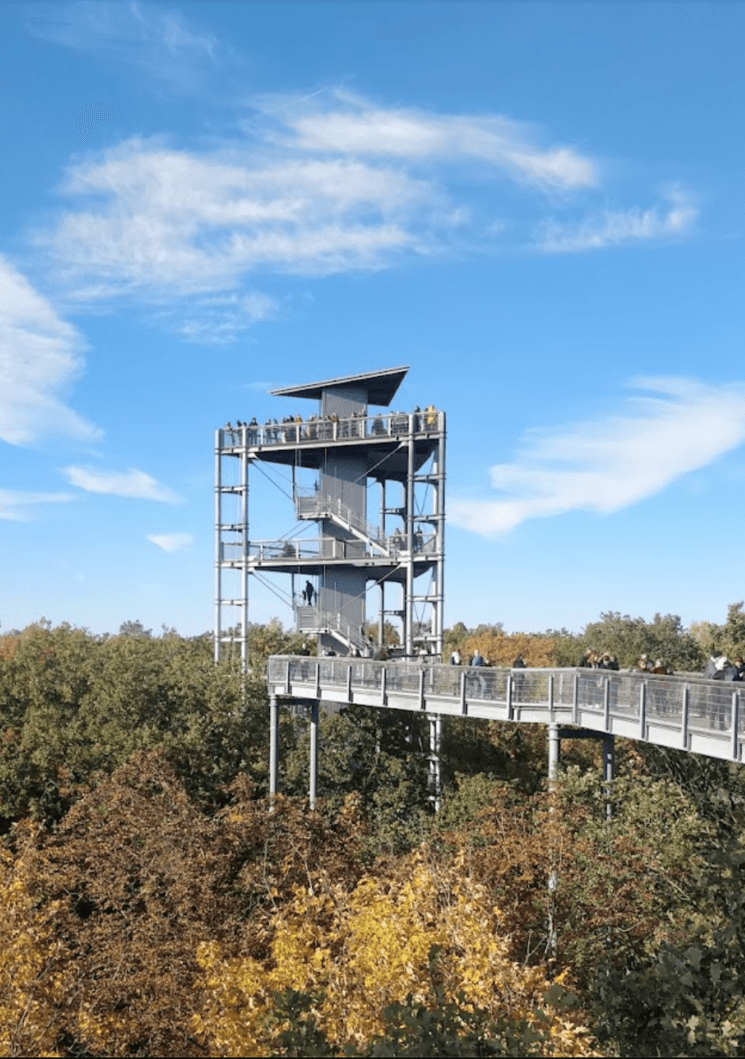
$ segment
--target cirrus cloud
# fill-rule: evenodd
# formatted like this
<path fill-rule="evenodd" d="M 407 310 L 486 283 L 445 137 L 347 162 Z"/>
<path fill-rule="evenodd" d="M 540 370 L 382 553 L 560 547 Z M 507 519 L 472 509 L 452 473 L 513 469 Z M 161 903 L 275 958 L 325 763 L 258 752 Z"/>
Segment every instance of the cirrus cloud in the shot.
<path fill-rule="evenodd" d="M 32 509 L 44 504 L 69 502 L 74 499 L 74 495 L 67 493 L 53 493 L 0 489 L 0 519 L 10 521 L 28 521 L 32 516 Z"/>
<path fill-rule="evenodd" d="M 745 442 L 745 384 L 735 382 L 714 387 L 689 378 L 637 378 L 632 386 L 651 395 L 634 397 L 631 414 L 619 414 L 606 419 L 574 424 L 560 430 L 529 433 L 516 461 L 491 467 L 491 485 L 503 497 L 489 500 L 450 500 L 449 522 L 486 537 L 503 535 L 529 519 L 552 517 L 576 510 L 610 514 L 657 494 L 682 475 L 705 466 Z"/>
<path fill-rule="evenodd" d="M 67 466 L 62 471 L 71 484 L 87 492 L 170 503 L 178 503 L 181 499 L 173 490 L 159 483 L 153 477 L 142 471 L 135 469 L 131 469 L 125 472 L 112 472 L 78 466 Z"/>
<path fill-rule="evenodd" d="M 85 342 L 75 327 L 61 319 L 53 307 L 7 259 L 0 255 L 0 438 L 13 445 L 27 445 L 46 435 L 63 436 L 81 441 L 90 441 L 100 438 L 102 432 L 70 407 L 67 400 L 74 384 L 83 375 Z"/>
<path fill-rule="evenodd" d="M 576 253 L 643 241 L 656 240 L 682 235 L 693 226 L 699 211 L 688 195 L 678 187 L 666 193 L 667 202 L 665 207 L 654 206 L 644 210 L 636 208 L 623 211 L 607 210 L 576 223 L 565 223 L 552 220 L 544 222 L 539 228 L 534 244 L 535 248 L 546 253 Z"/>
<path fill-rule="evenodd" d="M 193 543 L 194 539 L 193 535 L 186 533 L 173 533 L 169 534 L 157 534 L 147 535 L 148 540 L 167 553 L 172 553 L 183 549 L 189 546 Z"/>

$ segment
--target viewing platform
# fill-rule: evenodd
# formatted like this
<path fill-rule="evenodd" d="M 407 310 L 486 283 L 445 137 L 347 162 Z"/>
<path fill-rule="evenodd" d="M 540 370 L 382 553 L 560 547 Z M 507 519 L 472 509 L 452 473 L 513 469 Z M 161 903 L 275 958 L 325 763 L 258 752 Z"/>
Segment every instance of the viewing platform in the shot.
<path fill-rule="evenodd" d="M 404 478 L 407 470 L 407 451 L 403 443 L 411 435 L 414 439 L 414 463 L 417 470 L 431 457 L 434 445 L 445 429 L 444 413 L 433 408 L 405 413 L 384 413 L 372 415 L 355 415 L 345 418 L 312 416 L 305 420 L 298 417 L 292 421 L 248 424 L 229 428 L 224 426 L 219 432 L 219 446 L 224 452 L 248 450 L 250 457 L 272 462 L 290 464 L 296 463 L 298 448 L 302 450 L 302 466 L 320 469 L 325 451 L 331 446 L 346 450 L 348 455 L 377 453 L 381 470 L 391 479 Z"/>

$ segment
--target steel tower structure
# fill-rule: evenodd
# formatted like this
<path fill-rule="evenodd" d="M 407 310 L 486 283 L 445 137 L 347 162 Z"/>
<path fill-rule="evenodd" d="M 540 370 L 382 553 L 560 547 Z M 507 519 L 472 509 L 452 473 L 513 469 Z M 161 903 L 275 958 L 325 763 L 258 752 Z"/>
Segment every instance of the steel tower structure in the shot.
<path fill-rule="evenodd" d="M 409 367 L 401 367 L 273 390 L 271 395 L 318 401 L 317 410 L 309 416 L 224 427 L 215 433 L 215 657 L 219 660 L 224 644 L 238 644 L 246 665 L 249 627 L 249 578 L 262 572 L 301 575 L 307 580 L 302 598 L 292 595 L 297 630 L 318 638 L 318 653 L 369 654 L 366 602 L 370 588 L 377 586 L 377 644 L 382 644 L 386 617 L 397 621 L 405 654 L 441 655 L 443 632 L 446 414 L 432 406 L 407 412 L 372 412 L 371 407 L 388 409 Z M 249 531 L 250 468 L 259 461 L 292 469 L 294 514 L 298 523 L 311 521 L 317 526 L 317 538 L 252 540 Z M 377 519 L 373 522 L 369 510 L 377 487 Z M 314 480 L 303 488 L 297 478 L 309 476 Z"/>

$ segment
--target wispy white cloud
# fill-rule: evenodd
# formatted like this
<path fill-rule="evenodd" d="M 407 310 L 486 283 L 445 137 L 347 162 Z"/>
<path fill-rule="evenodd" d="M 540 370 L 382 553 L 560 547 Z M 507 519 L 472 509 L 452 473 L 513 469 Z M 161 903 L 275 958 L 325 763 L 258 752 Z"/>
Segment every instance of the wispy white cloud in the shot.
<path fill-rule="evenodd" d="M 147 539 L 167 553 L 172 553 L 183 549 L 189 546 L 193 543 L 194 539 L 193 535 L 186 533 L 173 533 L 169 534 L 159 534 L 147 535 Z"/>
<path fill-rule="evenodd" d="M 289 159 L 261 162 L 224 155 L 202 156 L 135 139 L 71 168 L 64 191 L 71 196 L 95 196 L 95 204 L 65 213 L 54 230 L 34 233 L 33 239 L 55 263 L 63 278 L 89 296 L 136 293 L 151 298 L 190 296 L 236 289 L 245 274 L 261 269 L 318 275 L 351 269 L 380 267 L 392 251 L 424 249 L 424 240 L 410 228 L 415 213 L 439 199 L 429 184 L 383 166 L 376 168 L 352 161 Z M 243 294 L 256 305 L 259 294 Z"/>
<path fill-rule="evenodd" d="M 169 503 L 177 503 L 181 499 L 175 492 L 144 472 L 136 469 L 131 469 L 125 472 L 111 472 L 78 466 L 68 466 L 63 469 L 64 474 L 72 485 L 88 492 L 131 498 L 151 500 Z"/>
<path fill-rule="evenodd" d="M 410 108 L 381 107 L 345 92 L 311 93 L 300 99 L 261 101 L 263 122 L 245 121 L 245 137 L 208 151 L 177 147 L 163 137 L 131 138 L 113 147 L 74 159 L 60 189 L 67 203 L 53 224 L 28 234 L 70 299 L 83 308 L 125 298 L 146 304 L 158 322 L 193 342 L 223 345 L 277 312 L 277 303 L 250 281 L 259 271 L 315 277 L 388 268 L 411 258 L 525 245 L 524 231 L 534 222 L 496 214 L 492 192 L 485 201 L 483 184 L 518 183 L 528 213 L 543 210 L 547 191 L 555 204 L 584 202 L 600 183 L 600 164 L 568 144 L 541 146 L 533 128 L 497 115 L 451 115 Z M 697 211 L 676 189 L 666 208 L 609 212 L 572 226 L 555 219 L 543 225 L 532 246 L 544 252 L 570 252 L 679 235 L 690 228 Z M 473 175 L 483 189 L 467 201 L 464 186 Z"/>
<path fill-rule="evenodd" d="M 0 489 L 0 519 L 11 521 L 28 521 L 32 516 L 33 509 L 40 505 L 69 502 L 75 498 L 72 494 L 64 493 L 57 493 L 31 492 Z"/>
<path fill-rule="evenodd" d="M 354 157 L 375 156 L 409 160 L 434 159 L 451 162 L 466 158 L 486 163 L 518 182 L 554 188 L 594 187 L 599 177 L 597 163 L 570 146 L 539 147 L 536 143 L 536 130 L 527 124 L 498 115 L 458 115 L 440 114 L 416 108 L 388 108 L 375 105 L 363 97 L 338 90 L 330 101 L 315 94 L 299 100 L 265 97 L 265 105 L 291 132 L 277 135 L 277 141 L 297 149 Z"/>
<path fill-rule="evenodd" d="M 667 195 L 668 201 L 664 206 L 656 206 L 644 210 L 636 208 L 623 211 L 607 210 L 584 219 L 578 223 L 565 223 L 554 220 L 546 221 L 539 227 L 535 241 L 535 248 L 547 253 L 574 253 L 652 240 L 658 240 L 681 235 L 690 230 L 698 216 L 699 210 L 682 190 L 676 189 Z"/>
<path fill-rule="evenodd" d="M 87 441 L 100 437 L 101 432 L 71 408 L 66 402 L 74 384 L 83 373 L 85 344 L 81 335 L 74 327 L 59 317 L 53 307 L 9 261 L 0 255 L 0 438 L 13 445 L 26 445 L 51 434 Z"/>
<path fill-rule="evenodd" d="M 64 3 L 30 3 L 26 5 L 26 25 L 31 34 L 47 41 L 82 52 L 91 52 L 108 62 L 131 66 L 155 81 L 166 85 L 170 91 L 189 93 L 197 90 L 223 50 L 216 36 L 193 29 L 180 12 L 152 3 L 144 4 L 131 0 L 74 0 Z"/>
<path fill-rule="evenodd" d="M 551 517 L 575 510 L 611 514 L 660 492 L 682 475 L 705 466 L 745 441 L 745 383 L 734 383 L 711 386 L 694 380 L 668 377 L 635 379 L 632 385 L 651 396 L 636 396 L 631 402 L 631 413 L 573 425 L 554 431 L 529 433 L 516 462 L 491 467 L 491 486 L 502 495 L 499 499 L 450 501 L 449 522 L 487 537 L 504 534 L 528 519 Z"/>
<path fill-rule="evenodd" d="M 187 342 L 205 345 L 223 345 L 233 343 L 245 332 L 258 323 L 276 318 L 279 308 L 279 301 L 260 291 L 243 293 L 229 293 L 201 297 L 190 307 L 179 305 L 153 313 L 153 319 L 181 335 Z"/>

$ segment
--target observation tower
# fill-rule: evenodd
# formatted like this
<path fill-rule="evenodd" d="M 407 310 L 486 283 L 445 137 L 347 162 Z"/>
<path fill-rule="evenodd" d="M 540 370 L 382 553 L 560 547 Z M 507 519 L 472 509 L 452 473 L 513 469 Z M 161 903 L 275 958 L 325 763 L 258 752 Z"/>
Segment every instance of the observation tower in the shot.
<path fill-rule="evenodd" d="M 215 539 L 215 658 L 219 659 L 224 644 L 238 644 L 246 666 L 249 629 L 249 580 L 252 575 L 283 574 L 292 577 L 292 603 L 297 630 L 317 639 L 318 654 L 368 656 L 384 643 L 384 626 L 388 619 L 398 630 L 404 654 L 441 656 L 443 631 L 446 413 L 430 407 L 394 413 L 388 410 L 409 367 L 400 367 L 278 389 L 271 396 L 317 402 L 304 417 L 295 413 L 282 419 L 229 425 L 216 431 Z M 258 462 L 291 468 L 294 529 L 272 540 L 253 540 L 250 535 L 250 472 Z M 296 534 L 314 522 L 316 535 L 311 539 Z M 368 622 L 377 622 L 377 636 L 367 636 Z M 293 591 L 298 576 L 304 587 L 300 596 Z"/>

